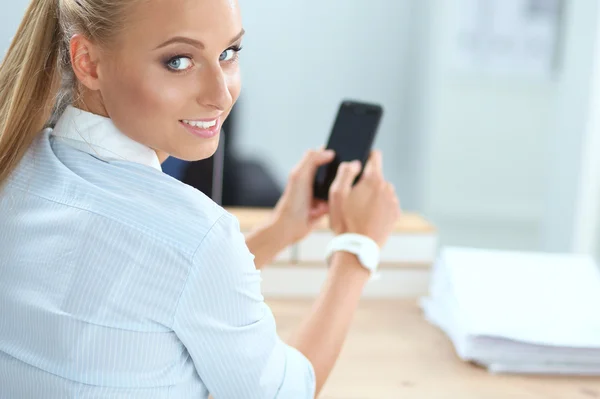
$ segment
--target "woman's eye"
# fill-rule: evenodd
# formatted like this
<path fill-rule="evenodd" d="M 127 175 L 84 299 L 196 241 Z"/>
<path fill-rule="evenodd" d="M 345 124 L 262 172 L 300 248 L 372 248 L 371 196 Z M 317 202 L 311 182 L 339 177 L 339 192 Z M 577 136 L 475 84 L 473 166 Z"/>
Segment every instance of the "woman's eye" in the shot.
<path fill-rule="evenodd" d="M 222 53 L 221 54 L 219 59 L 221 62 L 225 62 L 233 60 L 236 56 L 239 50 L 231 48 L 226 50 Z"/>
<path fill-rule="evenodd" d="M 172 59 L 167 63 L 167 67 L 175 71 L 179 72 L 184 71 L 192 67 L 193 66 L 193 62 L 192 61 L 189 57 L 180 56 Z"/>

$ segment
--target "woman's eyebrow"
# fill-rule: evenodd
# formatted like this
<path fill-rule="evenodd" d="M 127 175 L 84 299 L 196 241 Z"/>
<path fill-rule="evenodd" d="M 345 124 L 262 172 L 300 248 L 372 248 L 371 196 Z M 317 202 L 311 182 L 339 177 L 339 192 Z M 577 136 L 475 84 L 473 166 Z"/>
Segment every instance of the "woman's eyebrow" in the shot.
<path fill-rule="evenodd" d="M 205 45 L 200 41 L 192 38 L 181 36 L 176 36 L 169 39 L 158 46 L 154 49 L 157 50 L 163 48 L 171 44 L 176 43 L 183 43 L 191 45 L 200 49 L 205 49 Z M 239 40 L 245 34 L 245 30 L 243 28 L 229 43 L 232 44 Z"/>

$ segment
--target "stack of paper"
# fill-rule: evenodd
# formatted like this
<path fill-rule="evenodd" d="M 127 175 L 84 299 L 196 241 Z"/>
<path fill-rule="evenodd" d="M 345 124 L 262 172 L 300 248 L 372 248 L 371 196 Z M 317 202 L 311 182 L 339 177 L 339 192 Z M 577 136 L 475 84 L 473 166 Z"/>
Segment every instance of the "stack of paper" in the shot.
<path fill-rule="evenodd" d="M 441 253 L 434 267 L 429 297 L 422 299 L 422 307 L 428 320 L 439 327 L 449 336 L 460 358 L 480 364 L 492 372 L 505 373 L 600 375 L 600 272 L 592 258 L 584 256 L 509 252 L 446 247 Z"/>

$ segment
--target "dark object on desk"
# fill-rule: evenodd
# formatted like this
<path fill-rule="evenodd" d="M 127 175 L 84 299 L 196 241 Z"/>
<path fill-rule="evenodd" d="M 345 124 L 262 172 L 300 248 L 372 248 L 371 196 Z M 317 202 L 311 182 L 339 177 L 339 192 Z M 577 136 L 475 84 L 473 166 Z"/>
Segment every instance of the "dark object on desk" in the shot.
<path fill-rule="evenodd" d="M 168 174 L 187 184 L 196 188 L 225 207 L 258 207 L 273 208 L 282 194 L 282 189 L 278 184 L 276 180 L 263 164 L 253 159 L 242 159 L 233 149 L 236 131 L 236 120 L 237 114 L 234 110 L 224 124 L 219 150 L 215 156 L 204 160 L 192 162 L 186 162 L 174 159 L 167 160 L 163 165 L 163 170 Z M 222 181 L 215 181 L 215 177 L 222 176 Z M 222 170 L 219 166 L 222 160 Z"/>
<path fill-rule="evenodd" d="M 240 159 L 233 154 L 225 152 L 223 173 L 222 198 L 221 204 L 226 207 L 274 207 L 282 193 L 280 187 L 262 164 L 252 160 Z M 215 200 L 212 188 L 214 167 L 214 158 L 191 163 L 187 168 L 182 181 L 200 190 Z"/>

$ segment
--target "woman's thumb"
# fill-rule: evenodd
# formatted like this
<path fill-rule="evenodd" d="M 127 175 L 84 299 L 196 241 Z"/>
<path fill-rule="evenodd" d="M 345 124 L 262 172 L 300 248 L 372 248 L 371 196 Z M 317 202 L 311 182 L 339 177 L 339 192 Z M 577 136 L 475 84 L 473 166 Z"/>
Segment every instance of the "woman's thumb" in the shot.
<path fill-rule="evenodd" d="M 335 156 L 335 152 L 330 149 L 326 149 L 328 150 L 323 150 L 318 152 L 316 157 L 315 158 L 315 162 L 317 166 L 320 166 L 329 163 L 333 160 Z"/>

